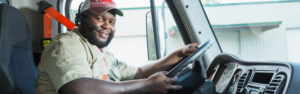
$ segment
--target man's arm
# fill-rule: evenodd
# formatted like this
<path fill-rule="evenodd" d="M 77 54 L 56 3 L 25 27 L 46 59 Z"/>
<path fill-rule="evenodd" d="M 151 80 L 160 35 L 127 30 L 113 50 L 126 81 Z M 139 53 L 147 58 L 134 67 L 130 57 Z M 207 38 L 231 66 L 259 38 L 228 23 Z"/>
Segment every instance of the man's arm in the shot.
<path fill-rule="evenodd" d="M 91 78 L 80 78 L 72 81 L 64 85 L 59 89 L 59 93 L 62 94 L 123 94 L 127 93 L 132 94 L 155 93 L 167 93 L 168 90 L 176 90 L 181 89 L 181 86 L 175 85 L 171 85 L 171 83 L 177 82 L 177 78 L 168 78 L 165 76 L 166 72 L 159 72 L 146 79 L 137 80 L 118 82 L 114 82 L 97 79 Z"/>
<path fill-rule="evenodd" d="M 138 70 L 134 79 L 138 79 L 147 78 L 154 73 L 155 73 L 159 71 L 164 71 L 166 70 L 174 64 L 178 62 L 182 57 L 185 57 L 190 55 L 197 50 L 197 46 L 199 46 L 199 44 L 195 43 L 191 44 L 190 44 L 182 48 L 177 50 L 163 58 L 159 60 L 155 61 L 152 63 L 146 65 L 139 68 L 138 69 Z"/>

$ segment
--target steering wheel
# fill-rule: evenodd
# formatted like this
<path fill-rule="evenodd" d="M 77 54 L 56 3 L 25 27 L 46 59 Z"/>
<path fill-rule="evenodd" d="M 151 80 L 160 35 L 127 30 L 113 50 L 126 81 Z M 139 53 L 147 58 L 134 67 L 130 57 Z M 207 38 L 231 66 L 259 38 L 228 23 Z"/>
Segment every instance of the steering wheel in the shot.
<path fill-rule="evenodd" d="M 186 58 L 183 58 L 185 59 L 179 61 L 175 67 L 169 68 L 171 69 L 167 74 L 166 76 L 169 77 L 174 77 L 178 74 L 177 73 L 181 72 L 183 68 L 187 67 L 187 66 L 198 58 L 202 56 L 206 50 L 210 48 L 212 46 L 213 42 L 214 41 L 210 38 L 209 40 L 202 44 L 198 46 L 198 49 L 192 54 Z M 180 78 L 179 76 L 178 78 Z"/>

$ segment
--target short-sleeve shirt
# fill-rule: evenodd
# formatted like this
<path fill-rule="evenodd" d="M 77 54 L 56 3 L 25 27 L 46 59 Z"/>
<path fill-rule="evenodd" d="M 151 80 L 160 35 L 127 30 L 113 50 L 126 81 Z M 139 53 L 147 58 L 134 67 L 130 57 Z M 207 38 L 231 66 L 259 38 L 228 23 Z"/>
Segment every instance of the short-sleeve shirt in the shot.
<path fill-rule="evenodd" d="M 108 48 L 102 48 L 102 53 L 98 47 L 89 43 L 80 33 L 77 29 L 73 29 L 75 30 L 69 32 L 60 34 L 55 37 L 47 46 L 44 50 L 38 67 L 39 71 L 37 82 L 35 88 L 35 94 L 57 94 L 59 89 L 65 84 L 73 80 L 80 78 L 86 77 L 93 78 L 102 79 L 105 74 L 107 74 L 107 79 L 105 80 L 118 82 L 119 81 L 129 80 L 133 79 L 137 72 L 137 68 L 130 66 L 114 57 L 113 54 L 108 51 Z M 107 67 L 105 64 L 105 59 L 107 63 Z"/>

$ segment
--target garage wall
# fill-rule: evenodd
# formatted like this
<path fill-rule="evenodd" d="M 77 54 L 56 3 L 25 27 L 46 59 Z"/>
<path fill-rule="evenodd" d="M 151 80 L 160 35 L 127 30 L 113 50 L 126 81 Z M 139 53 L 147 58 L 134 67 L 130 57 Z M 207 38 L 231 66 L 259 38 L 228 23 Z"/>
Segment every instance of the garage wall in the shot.
<path fill-rule="evenodd" d="M 116 30 L 115 35 L 108 47 L 113 54 L 120 60 L 125 62 L 130 65 L 138 67 L 144 65 L 148 63 L 147 45 L 146 28 L 146 13 L 151 10 L 149 8 L 147 9 L 120 9 L 123 11 L 124 15 L 123 17 L 117 16 L 116 20 Z"/>
<path fill-rule="evenodd" d="M 288 57 L 290 61 L 295 62 L 299 62 L 300 60 L 299 61 L 300 53 L 300 45 L 299 43 L 300 39 L 299 34 L 300 36 L 300 29 L 299 27 L 297 28 L 287 28 L 287 34 L 288 38 L 287 36 L 288 53 Z"/>
<path fill-rule="evenodd" d="M 148 63 L 147 50 L 147 42 L 146 35 L 141 35 L 143 36 L 138 36 L 122 37 L 118 37 L 114 38 L 109 46 L 110 51 L 115 55 L 115 57 L 122 61 L 123 61 L 130 65 L 137 67 L 144 65 Z"/>
<path fill-rule="evenodd" d="M 214 29 L 216 36 L 218 36 L 217 39 L 218 37 L 218 42 L 219 42 L 221 47 L 223 51 L 223 52 L 228 53 L 237 54 L 241 54 L 240 51 L 241 50 L 240 47 L 240 31 L 236 30 L 226 30 L 228 31 L 222 30 Z"/>

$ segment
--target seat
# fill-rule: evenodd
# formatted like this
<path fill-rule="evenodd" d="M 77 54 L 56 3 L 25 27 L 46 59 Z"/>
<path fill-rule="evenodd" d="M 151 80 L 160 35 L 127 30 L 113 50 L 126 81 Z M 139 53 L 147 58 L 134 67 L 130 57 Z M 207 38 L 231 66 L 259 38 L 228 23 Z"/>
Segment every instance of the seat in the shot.
<path fill-rule="evenodd" d="M 29 29 L 28 24 L 25 17 L 23 13 L 17 9 L 9 5 L 5 4 L 0 4 L 0 67 L 0 94 L 22 94 L 34 94 L 34 86 L 35 86 L 38 74 L 38 70 L 34 63 L 32 52 L 30 32 Z"/>

